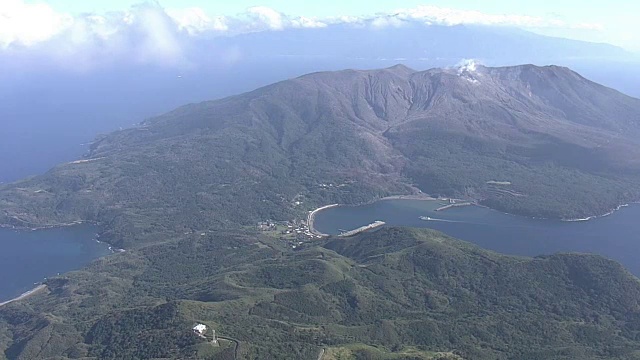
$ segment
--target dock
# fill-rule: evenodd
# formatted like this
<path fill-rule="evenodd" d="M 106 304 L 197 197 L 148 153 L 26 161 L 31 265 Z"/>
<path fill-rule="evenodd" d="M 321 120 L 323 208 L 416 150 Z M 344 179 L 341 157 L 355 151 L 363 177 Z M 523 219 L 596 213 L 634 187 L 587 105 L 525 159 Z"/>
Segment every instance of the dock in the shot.
<path fill-rule="evenodd" d="M 471 202 L 466 202 L 462 203 L 454 203 L 442 206 L 434 210 L 437 211 L 442 211 L 453 208 L 458 207 L 475 205 Z"/>
<path fill-rule="evenodd" d="M 343 237 L 346 237 L 353 236 L 362 232 L 380 227 L 386 224 L 384 221 L 376 221 L 372 223 L 361 227 L 360 227 L 356 229 L 344 232 L 337 236 Z"/>

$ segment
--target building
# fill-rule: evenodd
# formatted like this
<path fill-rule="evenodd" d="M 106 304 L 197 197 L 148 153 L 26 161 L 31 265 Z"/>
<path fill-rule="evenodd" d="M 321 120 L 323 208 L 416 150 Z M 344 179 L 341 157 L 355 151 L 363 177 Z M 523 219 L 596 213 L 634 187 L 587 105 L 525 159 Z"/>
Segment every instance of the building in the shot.
<path fill-rule="evenodd" d="M 203 336 L 205 336 L 207 330 L 207 326 L 203 324 L 197 324 L 197 325 L 193 327 L 193 331 L 198 335 Z"/>

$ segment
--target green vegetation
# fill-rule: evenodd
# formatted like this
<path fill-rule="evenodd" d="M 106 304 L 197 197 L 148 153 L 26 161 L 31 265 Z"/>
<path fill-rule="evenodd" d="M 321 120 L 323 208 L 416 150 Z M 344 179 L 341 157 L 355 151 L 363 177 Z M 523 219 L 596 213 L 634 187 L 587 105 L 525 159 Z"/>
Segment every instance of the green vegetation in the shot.
<path fill-rule="evenodd" d="M 563 68 L 527 66 L 497 69 L 481 68 L 477 83 L 444 69 L 415 73 L 405 68 L 313 74 L 222 100 L 189 105 L 131 128 L 97 139 L 85 161 L 60 165 L 44 175 L 0 187 L 0 225 L 28 228 L 91 221 L 103 226 L 102 239 L 128 251 L 96 261 L 85 269 L 48 280 L 48 291 L 0 308 L 0 359 L 79 358 L 135 359 L 152 358 L 255 359 L 316 359 L 323 348 L 332 357 L 362 359 L 640 359 L 640 283 L 619 265 L 599 257 L 570 254 L 533 258 L 517 258 L 497 255 L 430 231 L 387 229 L 346 239 L 329 239 L 292 249 L 271 233 L 261 234 L 255 228 L 257 221 L 306 219 L 308 210 L 331 203 L 357 204 L 391 194 L 424 193 L 473 199 L 504 211 L 541 217 L 570 218 L 599 214 L 640 197 L 639 101 L 590 82 Z M 190 332 L 195 322 L 209 324 L 219 335 L 240 341 L 238 348 L 228 342 L 217 348 Z M 494 179 L 509 179 L 509 186 L 490 183 Z"/>
<path fill-rule="evenodd" d="M 409 178 L 416 179 L 417 186 L 427 193 L 450 197 L 463 196 L 480 199 L 481 204 L 506 212 L 542 218 L 572 219 L 604 214 L 633 199 L 640 198 L 640 190 L 636 184 L 640 183 L 640 177 L 634 174 L 624 174 L 608 172 L 589 173 L 551 161 L 544 164 L 537 164 L 538 160 L 519 155 L 515 148 L 466 148 L 463 138 L 451 136 L 445 139 L 440 136 L 436 138 L 427 133 L 414 132 L 411 138 L 407 139 L 407 146 L 411 146 L 413 162 L 406 169 Z M 494 177 L 513 179 L 507 191 L 495 191 L 495 184 L 479 182 Z M 424 141 L 424 145 L 419 148 L 417 139 Z"/>
<path fill-rule="evenodd" d="M 337 359 L 358 359 L 639 359 L 640 342 L 640 282 L 616 263 L 596 256 L 566 254 L 533 258 L 521 258 L 498 255 L 432 231 L 391 228 L 347 238 L 329 239 L 294 252 L 267 236 L 222 233 L 205 236 L 194 235 L 101 259 L 86 269 L 49 280 L 49 292 L 0 309 L 1 349 L 8 359 L 28 359 L 34 356 L 88 357 L 122 359 L 163 358 L 194 358 L 229 359 L 231 347 L 213 348 L 190 331 L 194 323 L 203 322 L 216 330 L 216 334 L 240 340 L 238 355 L 240 359 L 316 359 L 322 348 Z M 58 341 L 46 341 L 54 335 Z"/>
<path fill-rule="evenodd" d="M 345 346 L 331 348 L 327 349 L 323 357 L 324 360 L 357 360 L 361 359 L 382 360 L 458 360 L 462 358 L 452 353 L 441 353 L 427 352 L 414 348 L 398 348 L 393 351 L 387 351 L 387 350 L 361 344 L 352 344 Z"/>

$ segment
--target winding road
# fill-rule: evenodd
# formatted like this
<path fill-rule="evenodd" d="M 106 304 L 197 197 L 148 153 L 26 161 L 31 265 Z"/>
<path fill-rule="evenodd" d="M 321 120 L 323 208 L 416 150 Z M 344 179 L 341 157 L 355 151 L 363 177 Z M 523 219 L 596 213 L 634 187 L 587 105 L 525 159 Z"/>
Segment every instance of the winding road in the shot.
<path fill-rule="evenodd" d="M 240 343 L 240 341 L 236 339 L 228 337 L 222 336 L 217 336 L 217 339 L 221 340 L 220 339 L 232 342 L 234 343 L 234 360 L 237 360 L 238 358 L 238 351 Z"/>

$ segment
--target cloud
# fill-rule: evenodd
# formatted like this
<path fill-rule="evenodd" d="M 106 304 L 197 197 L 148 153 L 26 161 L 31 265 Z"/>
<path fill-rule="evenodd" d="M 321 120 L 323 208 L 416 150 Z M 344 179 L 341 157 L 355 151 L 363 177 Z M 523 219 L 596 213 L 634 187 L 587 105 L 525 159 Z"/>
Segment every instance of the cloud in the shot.
<path fill-rule="evenodd" d="M 293 17 L 264 6 L 255 6 L 238 15 L 210 15 L 199 7 L 177 8 L 163 8 L 156 2 L 148 2 L 120 11 L 101 14 L 91 13 L 73 16 L 66 13 L 56 11 L 45 3 L 27 3 L 23 0 L 0 0 L 0 54 L 4 61 L 11 55 L 14 63 L 35 59 L 43 59 L 76 69 L 86 69 L 106 63 L 128 62 L 166 66 L 190 66 L 191 53 L 204 54 L 200 49 L 205 44 L 208 54 L 215 50 L 222 61 L 230 63 L 242 59 L 242 48 L 214 49 L 211 42 L 202 42 L 214 37 L 227 36 L 253 32 L 306 28 L 323 28 L 335 24 L 376 29 L 400 27 L 413 23 L 448 25 L 470 24 L 535 28 L 590 29 L 602 30 L 602 25 L 586 23 L 569 24 L 557 19 L 547 19 L 524 15 L 500 15 L 432 6 L 420 6 L 366 17 L 340 16 L 325 18 L 303 17 Z"/>
<path fill-rule="evenodd" d="M 370 20 L 369 22 L 372 27 L 378 29 L 389 27 L 400 27 L 406 24 L 406 21 L 405 21 L 399 17 L 395 16 L 379 16 Z"/>
<path fill-rule="evenodd" d="M 322 28 L 328 26 L 328 24 L 314 18 L 302 17 L 297 17 L 299 18 L 290 19 L 290 21 L 291 27 L 298 28 Z"/>
<path fill-rule="evenodd" d="M 394 16 L 399 19 L 410 20 L 417 20 L 429 24 L 449 25 L 449 26 L 465 24 L 499 26 L 506 26 L 528 28 L 560 28 L 602 30 L 603 26 L 599 24 L 589 23 L 570 24 L 558 19 L 548 19 L 534 16 L 510 14 L 489 14 L 477 11 L 456 9 L 424 5 L 408 9 L 399 9 L 394 12 Z"/>
<path fill-rule="evenodd" d="M 170 65 L 183 61 L 182 46 L 180 41 L 178 32 L 172 18 L 159 8 L 154 6 L 139 6 L 133 14 L 129 35 L 133 35 L 134 42 L 133 48 L 137 50 L 136 57 L 139 62 L 150 62 L 157 59 L 162 59 Z"/>
<path fill-rule="evenodd" d="M 186 30 L 189 34 L 194 35 L 207 31 L 214 31 L 225 32 L 229 30 L 228 19 L 223 16 L 219 16 L 211 18 L 207 15 L 203 9 L 195 7 L 189 7 L 191 8 L 179 9 L 170 8 L 166 10 L 167 15 L 175 21 L 180 30 Z"/>
<path fill-rule="evenodd" d="M 163 9 L 158 3 L 151 2 L 118 12 L 106 14 L 84 14 L 73 17 L 69 14 L 57 12 L 45 3 L 30 4 L 22 0 L 1 0 L 0 5 L 0 48 L 6 48 L 13 45 L 30 46 L 50 40 L 66 32 L 71 32 L 76 42 L 97 36 L 106 39 L 127 31 L 129 27 L 141 25 L 147 28 L 159 29 L 159 35 L 148 34 L 157 41 L 165 41 L 160 35 L 168 35 L 167 26 L 175 27 L 175 31 L 184 32 L 192 36 L 208 33 L 215 35 L 232 35 L 241 33 L 292 28 L 321 28 L 333 24 L 369 25 L 374 28 L 398 27 L 410 22 L 418 22 L 429 24 L 449 25 L 470 24 L 532 28 L 554 28 L 603 30 L 602 25 L 590 23 L 569 24 L 561 20 L 522 15 L 505 14 L 499 15 L 473 11 L 431 6 L 422 6 L 406 9 L 400 9 L 388 14 L 378 14 L 368 17 L 338 16 L 322 19 L 310 17 L 292 17 L 265 6 L 255 6 L 247 9 L 244 13 L 233 16 L 211 16 L 202 9 L 197 7 Z M 168 50 L 168 43 L 158 45 Z"/>
<path fill-rule="evenodd" d="M 265 25 L 272 30 L 282 30 L 284 27 L 284 18 L 283 14 L 272 9 L 264 6 L 255 6 L 247 9 L 247 13 L 250 17 L 254 18 L 256 23 L 261 23 Z"/>
<path fill-rule="evenodd" d="M 134 6 L 127 11 L 102 14 L 85 14 L 73 17 L 66 14 L 57 14 L 46 5 L 26 5 L 18 1 L 11 0 L 13 6 L 9 8 L 3 3 L 3 15 L 9 10 L 9 16 L 5 16 L 15 22 L 26 22 L 31 28 L 30 32 L 14 26 L 10 32 L 4 28 L 0 28 L 0 54 L 5 62 L 11 61 L 15 64 L 27 63 L 57 65 L 80 71 L 87 70 L 97 66 L 122 62 L 138 64 L 151 64 L 163 66 L 189 66 L 189 61 L 185 55 L 185 47 L 188 46 L 189 29 L 184 29 L 176 18 L 169 16 L 167 12 L 156 4 L 150 3 Z"/>
<path fill-rule="evenodd" d="M 5 47 L 11 44 L 18 42 L 24 45 L 31 45 L 49 39 L 65 29 L 73 22 L 73 18 L 67 14 L 58 13 L 49 6 L 45 4 L 27 4 L 20 0 L 2 0 L 0 3 L 0 45 Z"/>

